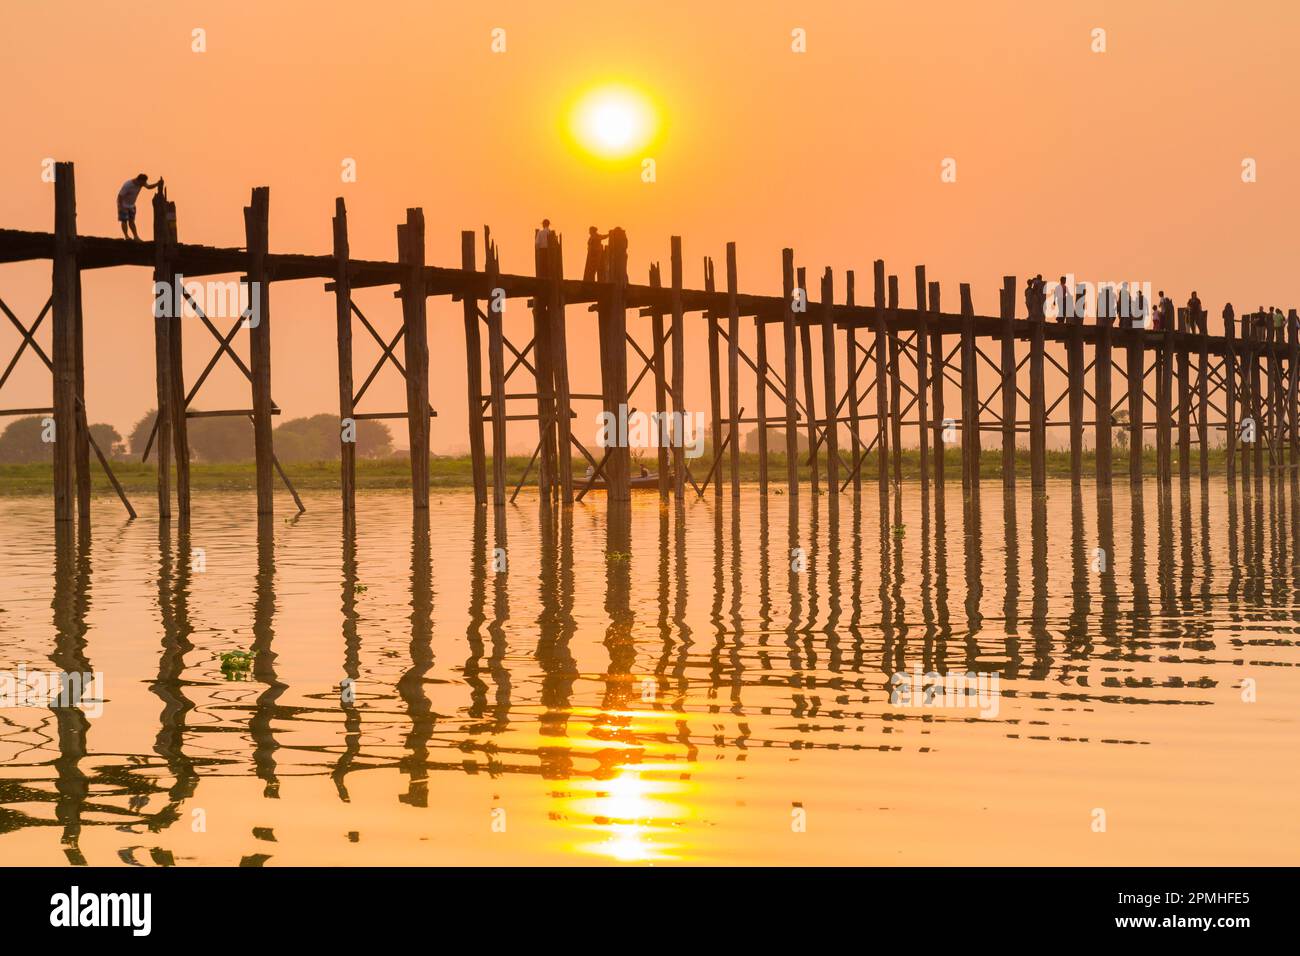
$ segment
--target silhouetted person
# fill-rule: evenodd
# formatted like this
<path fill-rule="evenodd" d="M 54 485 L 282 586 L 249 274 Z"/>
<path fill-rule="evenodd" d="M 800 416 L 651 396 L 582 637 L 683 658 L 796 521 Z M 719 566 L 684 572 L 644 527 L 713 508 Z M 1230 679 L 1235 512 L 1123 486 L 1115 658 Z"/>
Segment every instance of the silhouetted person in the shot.
<path fill-rule="evenodd" d="M 1121 321 L 1121 327 L 1131 328 L 1133 324 L 1132 319 L 1133 302 L 1128 286 L 1127 282 L 1120 284 L 1117 298 L 1118 302 L 1117 309 L 1117 313 Z"/>
<path fill-rule="evenodd" d="M 537 230 L 535 237 L 536 249 L 547 249 L 551 248 L 555 241 L 555 234 L 550 228 L 550 219 L 543 219 L 541 229 Z"/>
<path fill-rule="evenodd" d="M 1047 293 L 1045 283 L 1042 274 L 1037 274 L 1035 278 L 1035 303 L 1037 314 L 1037 318 L 1041 321 L 1045 321 L 1045 309 Z"/>
<path fill-rule="evenodd" d="M 1115 315 L 1115 300 L 1116 294 L 1113 286 L 1106 284 L 1099 287 L 1097 299 L 1097 325 L 1111 325 Z"/>
<path fill-rule="evenodd" d="M 607 238 L 609 234 L 600 234 L 595 226 L 590 226 L 587 244 L 587 252 L 583 278 L 584 282 L 596 281 L 598 278 L 603 281 L 605 277 L 603 263 L 605 252 L 602 240 Z"/>
<path fill-rule="evenodd" d="M 1145 329 L 1148 304 L 1140 287 L 1137 292 L 1134 309 L 1132 317 L 1132 327 Z"/>
<path fill-rule="evenodd" d="M 1193 290 L 1187 304 L 1190 329 L 1194 332 L 1198 332 L 1202 334 L 1209 334 L 1201 302 L 1195 290 Z"/>
<path fill-rule="evenodd" d="M 136 203 L 139 193 L 143 189 L 155 189 L 163 182 L 162 177 L 156 183 L 149 183 L 145 173 L 140 173 L 123 184 L 117 195 L 117 206 L 118 218 L 124 238 L 140 239 L 135 223 L 136 211 Z"/>
<path fill-rule="evenodd" d="M 1067 317 L 1072 311 L 1072 297 L 1066 283 L 1066 277 L 1062 275 L 1054 294 L 1054 302 L 1056 309 L 1056 322 L 1061 323 L 1065 322 Z"/>
<path fill-rule="evenodd" d="M 1031 277 L 1026 280 L 1024 292 L 1024 299 L 1026 310 L 1026 317 L 1031 320 L 1035 318 L 1035 309 L 1034 304 L 1035 300 L 1034 283 L 1034 279 Z"/>
<path fill-rule="evenodd" d="M 1222 314 L 1224 325 L 1224 335 L 1230 335 L 1233 331 L 1233 325 L 1235 318 L 1235 313 L 1232 305 L 1229 301 L 1224 307 Z"/>

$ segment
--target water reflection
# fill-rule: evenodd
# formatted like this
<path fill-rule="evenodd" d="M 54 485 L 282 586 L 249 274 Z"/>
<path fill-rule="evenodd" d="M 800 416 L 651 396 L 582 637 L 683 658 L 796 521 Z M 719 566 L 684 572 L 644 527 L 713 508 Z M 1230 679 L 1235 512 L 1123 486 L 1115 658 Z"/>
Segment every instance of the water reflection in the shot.
<path fill-rule="evenodd" d="M 1143 489 L 1058 483 L 1037 495 L 1004 490 L 1001 502 L 945 482 L 881 495 L 804 495 L 784 508 L 747 490 L 740 501 L 659 502 L 657 495 L 561 510 L 525 497 L 493 525 L 469 495 L 439 495 L 430 511 L 412 518 L 403 497 L 364 496 L 359 525 L 342 531 L 324 498 L 298 523 L 245 532 L 236 496 L 223 508 L 199 508 L 189 529 L 137 523 L 113 538 L 43 541 L 36 502 L 0 501 L 0 518 L 26 546 L 0 559 L 0 656 L 9 668 L 46 659 L 57 671 L 105 670 L 112 690 L 98 719 L 75 705 L 0 710 L 5 773 L 0 783 L 0 842 L 11 861 L 48 863 L 317 862 L 338 857 L 359 862 L 605 859 L 624 861 L 864 861 L 922 805 L 956 822 L 1001 799 L 995 782 L 1010 774 L 1049 801 L 1037 837 L 1007 837 L 1028 859 L 1071 809 L 1071 787 L 1119 787 L 1135 770 L 1118 751 L 1140 747 L 1144 766 L 1165 766 L 1171 789 L 1146 779 L 1142 798 L 1170 808 L 1188 793 L 1183 767 L 1204 765 L 1205 712 L 1213 712 L 1214 735 L 1258 754 L 1284 743 L 1286 723 L 1239 703 L 1243 679 L 1266 673 L 1275 708 L 1300 702 L 1295 635 L 1300 614 L 1300 478 L 1255 473 L 1251 481 Z M 890 696 L 893 676 L 913 671 L 997 675 L 998 713 L 909 708 Z M 252 659 L 246 679 L 232 680 L 215 662 L 245 645 Z M 194 812 L 236 822 L 233 837 L 205 838 Z M 792 805 L 830 829 L 791 830 Z M 1296 771 L 1272 759 L 1263 771 L 1289 781 Z M 26 569 L 44 564 L 52 570 L 52 590 Z M 1268 801 L 1243 826 L 1268 827 Z M 1194 814 L 1194 797 L 1165 812 Z"/>

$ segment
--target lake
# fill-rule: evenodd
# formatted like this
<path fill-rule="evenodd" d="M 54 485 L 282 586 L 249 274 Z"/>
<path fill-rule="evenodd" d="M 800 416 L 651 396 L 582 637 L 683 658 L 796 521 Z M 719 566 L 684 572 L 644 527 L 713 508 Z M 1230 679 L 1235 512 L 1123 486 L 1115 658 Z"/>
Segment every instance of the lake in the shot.
<path fill-rule="evenodd" d="M 883 508 L 877 493 L 811 496 L 761 498 L 754 488 L 661 508 L 656 493 L 637 493 L 627 515 L 594 494 L 564 519 L 524 492 L 499 523 L 466 492 L 434 493 L 427 522 L 413 520 L 408 493 L 360 493 L 356 537 L 345 538 L 336 494 L 306 494 L 307 513 L 291 518 L 288 500 L 259 528 L 253 495 L 198 492 L 188 535 L 147 515 L 128 523 L 115 499 L 96 499 L 91 540 L 58 549 L 48 498 L 0 498 L 0 670 L 11 675 L 0 719 L 0 860 L 9 865 L 690 864 L 1290 864 L 1297 860 L 1300 714 L 1300 490 L 1284 479 L 1234 489 L 1220 479 L 1163 494 L 1051 481 L 1045 498 L 987 482 L 972 500 L 951 480 L 940 497 L 910 482 Z M 102 674 L 80 701 L 16 693 L 35 674 Z"/>

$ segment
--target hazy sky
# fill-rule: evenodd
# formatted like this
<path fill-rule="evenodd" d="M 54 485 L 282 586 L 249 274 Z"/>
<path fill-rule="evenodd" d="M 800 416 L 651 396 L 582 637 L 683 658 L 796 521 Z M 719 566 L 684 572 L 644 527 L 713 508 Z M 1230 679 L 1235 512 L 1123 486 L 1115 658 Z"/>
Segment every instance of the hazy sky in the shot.
<path fill-rule="evenodd" d="M 334 196 L 348 199 L 354 255 L 395 259 L 395 226 L 415 204 L 425 209 L 429 263 L 459 265 L 459 230 L 491 224 L 508 271 L 530 271 L 532 228 L 547 215 L 567 238 L 569 274 L 576 274 L 587 225 L 626 227 L 633 279 L 667 256 L 669 235 L 684 236 L 688 285 L 702 285 L 701 257 L 737 240 L 742 289 L 779 292 L 781 247 L 790 245 L 811 274 L 855 268 L 865 297 L 873 258 L 885 258 L 911 304 L 911 268 L 923 262 L 955 305 L 958 281 L 972 282 L 977 311 L 995 312 L 1001 275 L 1070 272 L 1089 279 L 1150 281 L 1182 303 L 1195 287 L 1215 317 L 1223 303 L 1298 305 L 1290 268 L 1300 199 L 1300 139 L 1295 122 L 1300 6 L 1290 2 L 1221 3 L 1202 0 L 1099 2 L 660 3 L 251 2 L 5 0 L 0 9 L 4 195 L 0 227 L 52 229 L 52 188 L 40 178 L 43 158 L 76 161 L 81 232 L 116 234 L 114 196 L 122 181 L 140 170 L 166 177 L 183 241 L 243 245 L 242 209 L 253 186 L 271 186 L 271 249 L 327 253 Z M 120 268 L 85 275 L 90 417 L 125 428 L 154 401 L 149 273 Z M 317 281 L 277 284 L 272 291 L 273 395 L 288 417 L 337 409 L 332 298 Z M 563 134 L 568 106 L 586 90 L 616 79 L 642 90 L 660 112 L 655 183 L 641 182 L 641 156 L 598 164 Z M 463 343 L 459 304 L 430 300 L 435 450 L 466 448 Z M 29 320 L 48 296 L 49 263 L 0 267 L 0 298 Z M 573 390 L 599 391 L 593 316 L 569 310 Z M 30 354 L 0 395 L 0 408 L 48 401 L 49 377 Z M 200 408 L 247 405 L 248 385 L 226 362 L 195 402 Z M 688 333 L 688 406 L 707 409 L 703 324 L 692 319 Z M 359 305 L 386 335 L 401 321 L 388 289 L 357 294 Z M 191 382 L 212 352 L 212 338 L 195 322 L 187 326 L 186 375 Z M 389 370 L 366 398 L 369 411 L 403 407 L 401 381 Z M 377 352 L 358 325 L 357 381 Z M 537 431 L 528 422 L 511 430 L 511 447 L 531 450 Z M 507 321 L 526 343 L 524 303 L 514 302 Z M 0 338 L 5 361 L 19 338 L 6 323 Z M 956 159 L 957 182 L 940 182 L 943 159 Z M 341 182 L 343 159 L 356 159 L 357 182 Z M 506 52 L 492 53 L 492 28 L 506 30 Z M 1242 183 L 1244 158 L 1256 160 L 1258 182 Z M 793 29 L 806 30 L 807 52 L 791 51 Z M 152 228 L 146 193 L 139 206 L 142 235 Z M 207 52 L 191 51 L 193 29 L 205 29 Z M 1092 52 L 1094 28 L 1106 30 L 1106 53 Z"/>

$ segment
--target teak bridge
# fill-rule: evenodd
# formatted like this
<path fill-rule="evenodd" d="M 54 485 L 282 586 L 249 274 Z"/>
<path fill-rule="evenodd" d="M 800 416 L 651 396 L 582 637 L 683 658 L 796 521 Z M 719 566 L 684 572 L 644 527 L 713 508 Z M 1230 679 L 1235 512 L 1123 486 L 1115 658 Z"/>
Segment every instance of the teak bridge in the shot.
<path fill-rule="evenodd" d="M 89 431 L 85 403 L 81 270 L 123 266 L 152 266 L 155 282 L 177 287 L 182 278 L 237 275 L 256 304 L 256 323 L 239 318 L 223 333 L 188 294 L 185 299 L 216 342 L 216 351 L 188 390 L 182 373 L 182 302 L 155 309 L 157 495 L 160 518 L 172 516 L 171 462 L 178 518 L 187 524 L 191 506 L 187 420 L 199 416 L 246 416 L 253 422 L 258 514 L 272 514 L 275 473 L 294 491 L 273 452 L 269 291 L 274 282 L 324 278 L 335 299 L 344 522 L 355 528 L 355 443 L 344 440 L 346 420 L 406 419 L 414 508 L 428 509 L 430 420 L 427 298 L 447 295 L 463 304 L 470 444 L 476 502 L 503 508 L 507 499 L 506 424 L 537 422 L 538 444 L 511 500 L 535 467 L 542 501 L 572 504 L 599 480 L 613 502 L 630 500 L 630 448 L 587 448 L 571 428 L 574 401 L 596 401 L 617 418 L 649 376 L 659 419 L 684 412 L 685 315 L 702 312 L 707 324 L 713 450 L 693 474 L 680 441 L 657 449 L 660 496 L 723 493 L 722 464 L 727 461 L 731 496 L 739 497 L 739 426 L 757 425 L 759 492 L 770 490 L 769 429 L 784 430 L 785 490 L 794 502 L 800 483 L 799 433 L 806 433 L 812 492 L 861 490 L 864 468 L 873 452 L 881 494 L 901 485 L 904 430 L 917 441 L 922 489 L 944 480 L 948 456 L 959 454 L 963 487 L 977 490 L 984 432 L 1000 437 L 1003 483 L 1015 486 L 1018 436 L 1027 431 L 1032 488 L 1045 487 L 1048 428 L 1067 428 L 1072 477 L 1082 477 L 1085 428 L 1094 430 L 1096 478 L 1111 483 L 1115 430 L 1126 429 L 1129 482 L 1143 482 L 1144 431 L 1155 429 L 1157 481 L 1170 483 L 1175 441 L 1180 480 L 1189 481 L 1195 444 L 1201 481 L 1209 478 L 1209 430 L 1224 431 L 1229 479 L 1297 463 L 1300 446 L 1297 388 L 1300 353 L 1294 309 L 1281 331 L 1246 314 L 1241 337 L 1227 321 L 1222 335 L 1208 335 L 1206 317 L 1181 308 L 1167 329 L 1129 328 L 1104 314 L 1093 324 L 1016 317 L 1016 277 L 1004 277 L 999 316 L 975 315 L 968 283 L 960 284 L 958 313 L 942 311 L 939 285 L 915 267 L 915 307 L 900 306 L 899 280 L 874 261 L 872 304 L 856 303 L 853 271 L 846 272 L 844 302 L 835 304 L 832 271 L 821 275 L 819 302 L 808 297 L 805 272 L 784 249 L 781 296 L 743 294 L 738 287 L 735 243 L 726 245 L 724 288 L 718 288 L 711 258 L 704 261 L 705 289 L 684 289 L 682 241 L 672 237 L 667 281 L 653 264 L 646 286 L 627 282 L 626 252 L 611 254 L 606 282 L 565 279 L 559 239 L 536 251 L 534 275 L 502 274 L 496 245 L 485 227 L 485 268 L 477 270 L 475 232 L 463 232 L 459 268 L 426 265 L 423 212 L 412 208 L 397 229 L 397 262 L 352 259 L 344 200 L 336 199 L 332 255 L 271 253 L 269 246 L 269 189 L 256 187 L 244 212 L 246 247 L 224 248 L 181 243 L 177 238 L 175 206 L 161 187 L 155 196 L 153 241 L 78 236 L 73 165 L 57 163 L 53 233 L 0 229 L 0 262 L 52 260 L 52 295 L 30 326 L 0 305 L 23 339 L 0 377 L 0 389 L 29 347 L 53 374 L 52 406 L 0 409 L 0 416 L 51 414 L 54 422 L 54 502 L 58 528 L 88 527 L 92 449 L 133 517 L 134 511 Z M 598 395 L 571 392 L 566 339 L 566 306 L 585 304 L 598 316 L 601 389 Z M 235 363 L 251 384 L 251 408 L 199 411 L 190 407 L 205 380 L 223 356 Z M 386 339 L 353 302 L 353 289 L 395 285 L 402 324 Z M 406 380 L 406 409 L 397 412 L 358 411 L 368 388 L 387 363 Z M 354 316 L 383 351 L 359 388 L 355 387 L 352 346 Z M 504 300 L 525 298 L 532 315 L 532 340 L 520 348 L 503 333 Z M 753 416 L 745 417 L 738 381 L 742 361 L 754 374 Z M 817 415 L 812 327 L 819 328 L 823 406 Z M 628 310 L 649 321 L 649 348 L 628 331 Z M 1049 363 L 1065 377 L 1065 390 L 1049 400 L 1044 372 Z M 775 362 L 768 354 L 767 324 L 781 325 L 782 356 Z M 52 356 L 34 338 L 48 313 L 52 322 Z M 741 319 L 756 326 L 753 355 L 741 347 Z M 591 464 L 591 477 L 573 476 L 571 447 Z M 533 391 L 506 391 L 521 369 L 532 377 Z M 247 364 L 231 346 L 244 327 L 250 337 Z M 945 409 L 945 383 L 961 392 L 956 416 Z M 639 366 L 629 383 L 629 347 Z M 487 389 L 483 381 L 484 328 L 487 348 Z M 722 398 L 724 341 L 728 396 Z M 1116 371 L 1124 383 L 1117 398 L 1112 385 Z"/>

